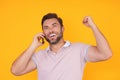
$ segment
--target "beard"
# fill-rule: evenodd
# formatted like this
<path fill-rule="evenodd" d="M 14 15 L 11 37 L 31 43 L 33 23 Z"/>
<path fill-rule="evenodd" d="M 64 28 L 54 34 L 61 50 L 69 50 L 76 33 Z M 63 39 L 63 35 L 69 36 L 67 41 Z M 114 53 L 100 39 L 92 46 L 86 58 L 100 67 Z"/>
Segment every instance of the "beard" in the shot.
<path fill-rule="evenodd" d="M 57 33 L 58 36 L 57 37 L 55 40 L 50 40 L 46 35 L 45 38 L 48 42 L 50 44 L 56 44 L 60 41 L 63 36 L 63 32 L 61 31 L 59 34 Z M 54 33 L 53 31 L 52 33 Z M 51 34 L 51 33 L 50 32 L 50 34 Z"/>

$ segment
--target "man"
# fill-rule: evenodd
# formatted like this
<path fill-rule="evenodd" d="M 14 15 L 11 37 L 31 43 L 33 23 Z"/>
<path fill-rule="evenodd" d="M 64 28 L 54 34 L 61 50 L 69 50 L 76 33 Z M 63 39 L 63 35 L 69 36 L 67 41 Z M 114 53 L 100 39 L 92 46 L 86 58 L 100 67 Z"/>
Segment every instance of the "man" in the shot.
<path fill-rule="evenodd" d="M 56 15 L 58 14 L 52 13 L 47 13 L 42 19 L 42 28 L 43 32 L 39 33 L 34 36 L 34 39 L 31 45 L 16 59 L 12 66 L 12 68 L 11 70 L 13 74 L 18 76 L 21 75 L 25 74 L 34 70 L 37 68 L 38 70 L 38 76 L 39 80 L 82 80 L 83 73 L 85 65 L 85 64 L 87 61 L 92 62 L 96 62 L 105 60 L 109 59 L 112 55 L 112 52 L 107 41 L 100 31 L 99 30 L 91 18 L 91 17 L 88 16 L 83 19 L 83 24 L 90 28 L 93 32 L 96 40 L 96 46 L 89 45 L 81 43 L 70 43 L 69 41 L 65 41 L 63 37 L 64 28 L 63 23 L 61 18 Z M 44 50 L 41 50 L 35 53 L 35 51 L 36 49 L 44 44 L 44 38 L 48 41 L 49 45 L 49 47 Z"/>

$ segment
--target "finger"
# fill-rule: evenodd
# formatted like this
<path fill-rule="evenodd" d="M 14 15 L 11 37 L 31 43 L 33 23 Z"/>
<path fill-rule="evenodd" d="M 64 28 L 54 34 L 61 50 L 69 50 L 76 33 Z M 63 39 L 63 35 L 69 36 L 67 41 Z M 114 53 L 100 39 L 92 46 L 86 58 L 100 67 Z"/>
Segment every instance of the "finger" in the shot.
<path fill-rule="evenodd" d="M 44 38 L 44 35 L 39 35 L 39 37 Z"/>
<path fill-rule="evenodd" d="M 40 41 L 40 43 L 44 44 L 45 40 L 44 42 L 44 38 L 38 37 L 38 41 Z"/>
<path fill-rule="evenodd" d="M 36 34 L 36 37 L 40 37 L 39 36 L 43 38 L 44 38 L 44 34 L 40 32 L 41 33 Z"/>
<path fill-rule="evenodd" d="M 43 32 L 42 32 L 37 35 L 40 35 L 45 36 Z"/>
<path fill-rule="evenodd" d="M 88 22 L 88 18 L 86 16 L 83 21 L 83 23 L 87 23 Z"/>
<path fill-rule="evenodd" d="M 37 37 L 39 41 L 42 39 L 44 39 L 44 36 L 40 35 L 37 36 Z"/>
<path fill-rule="evenodd" d="M 86 17 L 86 22 L 85 20 L 86 24 L 88 21 L 88 17 Z"/>

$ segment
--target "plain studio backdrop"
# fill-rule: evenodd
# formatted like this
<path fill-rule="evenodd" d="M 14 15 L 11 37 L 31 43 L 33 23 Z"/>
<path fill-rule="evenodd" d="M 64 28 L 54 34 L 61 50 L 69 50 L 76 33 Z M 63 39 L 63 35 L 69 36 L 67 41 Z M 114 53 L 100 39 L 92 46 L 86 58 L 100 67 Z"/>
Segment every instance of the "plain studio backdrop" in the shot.
<path fill-rule="evenodd" d="M 96 45 L 95 40 L 95 39 L 91 30 L 83 25 L 82 22 L 84 16 L 92 16 L 92 17 L 94 21 L 102 32 L 106 37 L 109 42 L 113 52 L 113 56 L 110 60 L 102 62 L 94 63 L 87 63 L 85 69 L 83 80 L 120 80 L 120 74 L 119 76 L 120 70 L 120 60 L 119 62 L 120 56 L 120 1 L 118 0 L 0 0 L 0 80 L 37 80 L 37 70 L 22 76 L 14 76 L 10 71 L 11 66 L 14 60 L 29 46 L 32 41 L 34 35 L 37 33 L 42 31 L 40 22 L 43 15 L 49 12 L 54 12 L 58 14 L 63 20 L 65 29 L 64 36 L 65 40 L 68 40 L 72 42 L 79 42 Z M 46 44 L 37 50 L 42 49 L 43 49 L 48 46 L 47 42 L 44 43 Z"/>

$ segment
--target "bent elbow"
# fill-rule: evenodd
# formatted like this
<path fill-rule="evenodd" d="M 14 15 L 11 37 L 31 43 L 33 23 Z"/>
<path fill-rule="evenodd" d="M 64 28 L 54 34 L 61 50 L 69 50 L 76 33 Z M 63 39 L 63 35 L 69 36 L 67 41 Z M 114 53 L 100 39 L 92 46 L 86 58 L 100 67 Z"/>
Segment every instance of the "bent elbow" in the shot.
<path fill-rule="evenodd" d="M 105 56 L 104 59 L 105 60 L 107 60 L 111 58 L 113 54 L 112 53 L 111 51 L 110 53 Z"/>
<path fill-rule="evenodd" d="M 11 73 L 16 76 L 21 76 L 21 74 L 16 70 L 12 68 L 11 69 Z"/>

